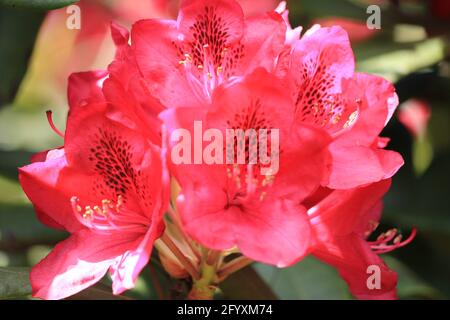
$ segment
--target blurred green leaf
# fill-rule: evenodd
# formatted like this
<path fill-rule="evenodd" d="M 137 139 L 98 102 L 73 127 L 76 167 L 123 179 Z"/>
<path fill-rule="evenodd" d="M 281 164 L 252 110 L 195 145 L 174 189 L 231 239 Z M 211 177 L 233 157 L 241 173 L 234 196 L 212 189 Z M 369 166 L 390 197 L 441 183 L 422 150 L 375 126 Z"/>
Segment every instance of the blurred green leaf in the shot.
<path fill-rule="evenodd" d="M 0 299 L 27 299 L 31 294 L 31 287 L 29 283 L 29 268 L 22 268 L 10 267 L 6 268 L 0 267 Z M 121 295 L 114 295 L 111 291 L 111 287 L 102 283 L 99 283 L 71 297 L 67 298 L 67 300 L 128 300 L 131 299 Z"/>
<path fill-rule="evenodd" d="M 61 8 L 77 2 L 79 0 L 0 0 L 0 5 L 20 8 L 37 9 L 47 10 Z"/>
<path fill-rule="evenodd" d="M 44 112 L 34 112 L 26 111 L 11 107 L 0 110 L 0 148 L 6 150 L 15 150 L 22 149 L 36 152 L 58 146 L 62 144 L 63 140 L 52 131 L 49 126 Z M 65 113 L 56 111 L 54 119 L 58 127 L 63 128 Z"/>
<path fill-rule="evenodd" d="M 300 299 L 305 300 L 326 299 L 350 299 L 352 298 L 345 283 L 334 269 L 312 257 L 308 257 L 296 265 L 286 269 L 279 269 L 269 266 L 260 264 L 256 265 L 256 269 L 278 295 L 283 299 Z M 383 258 L 389 266 L 399 274 L 398 291 L 398 295 L 400 299 L 426 298 L 429 299 L 442 298 L 442 296 L 437 290 L 421 279 L 412 271 L 397 259 L 393 257 L 384 255 Z"/>
<path fill-rule="evenodd" d="M 442 294 L 437 290 L 421 279 L 409 268 L 404 264 L 397 259 L 393 257 L 389 256 L 382 256 L 387 265 L 398 273 L 398 295 L 400 299 L 436 299 L 443 298 Z"/>
<path fill-rule="evenodd" d="M 396 24 L 393 29 L 393 41 L 397 43 L 411 43 L 423 41 L 427 38 L 427 34 L 425 28 L 422 26 L 406 24 Z"/>
<path fill-rule="evenodd" d="M 28 264 L 28 265 L 33 266 L 40 262 L 43 259 L 49 254 L 52 249 L 52 247 L 47 245 L 32 245 L 26 252 L 26 257 Z"/>
<path fill-rule="evenodd" d="M 345 0 L 335 1 L 337 0 L 323 0 L 319 1 L 315 0 L 303 0 L 299 1 L 289 1 L 289 9 L 292 14 L 317 18 L 330 17 L 336 17 L 336 16 L 356 19 L 361 20 L 366 20 L 368 17 L 366 10 L 367 6 L 361 6 L 351 1 Z"/>
<path fill-rule="evenodd" d="M 439 288 L 440 291 L 445 292 L 446 296 L 445 298 L 449 300 L 450 294 L 450 271 L 450 234 L 441 234 L 436 232 L 434 233 L 426 234 L 423 238 L 425 239 L 426 247 L 422 248 L 422 251 L 409 252 L 410 255 L 404 254 L 403 258 L 408 258 L 408 266 L 413 267 L 420 273 L 421 277 L 432 283 L 434 287 Z M 420 260 L 423 263 L 419 263 Z"/>
<path fill-rule="evenodd" d="M 0 249 L 22 248 L 34 244 L 52 244 L 67 237 L 67 233 L 49 228 L 41 224 L 38 220 L 31 205 L 17 205 L 1 204 L 0 202 Z"/>
<path fill-rule="evenodd" d="M 0 191 L 1 189 L 0 198 L 0 204 L 25 204 L 29 203 L 29 202 L 22 190 L 20 184 L 16 181 L 11 180 L 1 175 L 0 176 Z"/>
<path fill-rule="evenodd" d="M 360 57 L 357 61 L 357 65 L 358 71 L 377 74 L 382 76 L 394 82 L 398 80 L 402 77 L 419 70 L 434 65 L 443 59 L 445 55 L 445 44 L 443 39 L 435 38 L 424 41 L 413 46 L 406 50 L 404 44 L 388 44 L 388 48 L 392 48 L 392 51 L 373 55 L 365 59 Z M 386 48 L 387 43 L 383 41 L 379 48 Z M 367 50 L 367 48 L 362 47 L 362 50 Z"/>
<path fill-rule="evenodd" d="M 219 285 L 226 299 L 230 299 L 243 300 L 247 299 L 256 300 L 276 300 L 278 298 L 267 283 L 263 279 L 252 267 L 247 267 L 233 274 L 222 283 Z"/>
<path fill-rule="evenodd" d="M 18 175 L 18 167 L 24 166 L 30 163 L 30 159 L 34 152 L 23 151 L 19 150 L 13 151 L 7 151 L 0 149 L 0 174 L 6 179 L 10 180 L 17 181 Z M 2 131 L 0 128 L 0 132 Z"/>
<path fill-rule="evenodd" d="M 0 267 L 0 299 L 8 299 L 27 298 L 31 293 L 31 288 L 29 284 L 29 275 L 28 268 L 6 268 Z"/>
<path fill-rule="evenodd" d="M 312 257 L 307 257 L 297 264 L 291 267 L 282 269 L 262 264 L 256 264 L 255 269 L 281 299 L 294 299 L 309 300 L 322 299 L 326 300 L 343 299 L 347 299 L 351 298 L 349 292 L 345 283 L 334 269 Z"/>
<path fill-rule="evenodd" d="M 414 140 L 413 145 L 413 162 L 414 168 L 416 175 L 420 176 L 427 170 L 431 163 L 433 158 L 433 147 L 428 137 L 428 135 L 424 135 Z"/>
<path fill-rule="evenodd" d="M 21 10 L 16 10 L 8 8 L 1 8 L 0 13 L 0 68 L 1 72 L 0 83 L 0 107 L 13 100 L 20 83 L 26 71 L 28 60 L 31 54 L 34 44 L 35 38 L 44 15 L 40 12 L 33 12 Z M 0 0 L 0 3 L 4 3 L 6 0 Z"/>
<path fill-rule="evenodd" d="M 6 252 L 0 251 L 0 267 L 8 267 L 10 264 L 10 260 L 9 256 Z"/>
<path fill-rule="evenodd" d="M 450 102 L 445 101 L 441 101 L 437 102 L 433 101 L 432 106 L 432 114 L 429 125 L 428 132 L 435 151 L 437 153 L 441 151 L 445 151 L 450 149 L 450 136 L 449 132 L 450 122 L 450 110 L 448 107 Z M 447 84 L 450 88 L 450 79 Z M 449 94 L 448 90 L 446 94 Z M 444 88 L 441 90 L 445 90 Z"/>
<path fill-rule="evenodd" d="M 393 181 L 393 185 L 390 191 L 385 198 L 385 208 L 383 216 L 383 221 L 388 222 L 392 225 L 408 228 L 417 227 L 420 234 L 427 233 L 438 233 L 450 235 L 450 218 L 449 211 L 450 205 L 450 199 L 448 195 L 450 188 L 450 182 L 448 178 L 450 171 L 450 153 L 441 154 L 436 154 L 428 170 L 419 178 L 415 177 L 411 174 L 407 175 L 406 169 L 402 170 Z"/>

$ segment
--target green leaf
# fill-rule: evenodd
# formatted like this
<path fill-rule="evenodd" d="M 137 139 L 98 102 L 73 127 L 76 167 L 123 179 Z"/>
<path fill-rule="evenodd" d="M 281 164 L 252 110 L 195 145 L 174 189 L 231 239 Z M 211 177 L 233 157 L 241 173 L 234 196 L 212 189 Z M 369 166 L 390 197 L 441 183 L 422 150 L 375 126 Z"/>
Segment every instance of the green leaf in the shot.
<path fill-rule="evenodd" d="M 428 135 L 424 134 L 426 135 L 421 136 L 414 140 L 413 145 L 413 163 L 415 172 L 417 176 L 422 176 L 429 167 L 432 161 L 433 157 L 433 146 L 430 141 Z"/>
<path fill-rule="evenodd" d="M 6 268 L 0 267 L 0 299 L 23 299 L 28 298 L 31 294 L 31 287 L 29 283 L 29 268 L 15 267 L 10 267 Z M 102 283 L 97 284 L 75 295 L 66 299 L 69 300 L 130 300 L 130 298 L 120 295 L 116 295 L 112 294 L 110 286 Z"/>
<path fill-rule="evenodd" d="M 450 150 L 450 136 L 448 133 L 448 129 L 450 126 L 450 110 L 448 107 L 449 102 L 445 100 L 439 101 L 431 101 L 432 111 L 432 115 L 429 124 L 428 132 L 429 138 L 433 144 L 433 148 L 436 153 L 443 152 Z M 450 78 L 447 78 L 447 81 L 444 85 L 442 91 L 446 91 L 444 89 L 450 87 Z M 441 90 L 439 86 L 437 90 Z M 437 96 L 436 99 L 440 99 Z"/>
<path fill-rule="evenodd" d="M 307 257 L 297 264 L 291 267 L 282 269 L 262 264 L 256 264 L 255 269 L 281 299 L 310 300 L 323 299 L 328 300 L 347 299 L 351 299 L 346 283 L 342 280 L 334 269 L 312 257 Z"/>
<path fill-rule="evenodd" d="M 2 191 L 0 194 L 0 204 L 28 204 L 29 202 L 22 190 L 20 184 L 16 181 L 9 179 L 5 177 L 0 174 L 0 190 Z"/>
<path fill-rule="evenodd" d="M 384 42 L 373 42 L 374 50 L 381 50 L 378 48 L 393 48 L 393 51 L 371 55 L 365 59 L 357 59 L 357 65 L 358 71 L 377 74 L 382 76 L 392 81 L 396 81 L 409 74 L 433 65 L 441 61 L 445 55 L 445 43 L 443 39 L 439 38 L 435 38 L 426 40 L 412 46 L 409 43 L 406 47 L 404 44 L 391 44 Z M 368 51 L 370 52 L 370 48 L 362 46 L 360 50 Z"/>
<path fill-rule="evenodd" d="M 32 266 L 36 265 L 38 263 L 48 255 L 52 249 L 52 246 L 46 245 L 31 245 L 27 250 L 25 254 L 27 262 L 27 265 Z"/>
<path fill-rule="evenodd" d="M 405 254 L 403 258 L 408 258 L 408 266 L 414 267 L 416 272 L 420 273 L 421 277 L 445 294 L 445 298 L 449 300 L 450 294 L 450 288 L 448 284 L 450 283 L 450 273 L 447 271 L 450 270 L 450 235 L 448 234 L 431 233 L 426 235 L 426 243 L 421 245 L 427 245 L 427 251 L 415 252 L 415 256 Z"/>
<path fill-rule="evenodd" d="M 404 227 L 407 231 L 413 227 L 418 227 L 419 235 L 427 233 L 430 235 L 439 233 L 445 235 L 450 235 L 450 217 L 448 213 L 450 182 L 448 178 L 450 171 L 450 152 L 445 153 L 436 154 L 430 167 L 419 179 L 405 170 L 399 172 L 397 178 L 393 180 L 393 184 L 391 189 L 385 198 L 385 209 L 383 213 L 383 222 L 388 223 L 392 226 Z"/>
<path fill-rule="evenodd" d="M 0 83 L 0 107 L 13 100 L 23 76 L 24 76 L 33 47 L 35 38 L 44 15 L 42 12 L 35 12 L 20 10 L 16 10 L 9 8 L 1 8 L 0 13 L 0 68 L 1 72 Z M 0 0 L 1 4 L 5 0 Z"/>
<path fill-rule="evenodd" d="M 335 16 L 351 18 L 360 20 L 364 20 L 368 18 L 366 11 L 367 6 L 361 6 L 356 4 L 351 1 L 345 0 L 335 1 L 337 0 L 323 0 L 319 1 L 315 0 L 303 0 L 299 1 L 293 1 L 289 3 L 289 9 L 292 15 L 298 15 L 307 16 L 310 18 L 337 17 Z"/>
<path fill-rule="evenodd" d="M 64 7 L 74 3 L 78 2 L 78 0 L 0 0 L 0 5 L 21 8 L 47 10 L 56 9 Z"/>
<path fill-rule="evenodd" d="M 39 222 L 31 205 L 17 205 L 1 204 L 0 202 L 0 250 L 6 250 L 22 248 L 35 244 L 52 244 L 67 237 L 67 233 L 55 230 L 45 226 Z"/>
<path fill-rule="evenodd" d="M 8 299 L 27 298 L 31 293 L 31 287 L 29 283 L 29 273 L 28 268 L 6 268 L 0 267 L 0 299 Z"/>
<path fill-rule="evenodd" d="M 18 173 L 18 168 L 26 165 L 30 163 L 30 157 L 36 152 L 20 151 L 22 150 L 14 151 L 7 151 L 0 149 L 0 174 L 6 179 L 13 180 L 17 181 Z M 2 129 L 0 129 L 0 134 L 2 133 Z"/>
<path fill-rule="evenodd" d="M 270 266 L 259 264 L 255 266 L 259 273 L 267 282 L 280 298 L 285 299 L 300 299 L 305 300 L 326 299 L 351 299 L 347 284 L 343 281 L 335 270 L 327 265 L 311 257 L 307 257 L 298 264 L 286 269 L 279 269 Z M 384 255 L 383 258 L 390 267 L 397 272 L 399 276 L 398 287 L 398 295 L 400 299 L 427 298 L 429 299 L 442 298 L 442 294 L 437 290 L 420 278 L 411 270 L 396 258 Z"/>
<path fill-rule="evenodd" d="M 278 298 L 268 285 L 256 271 L 251 267 L 247 267 L 233 274 L 222 283 L 220 284 L 220 288 L 222 291 L 225 299 L 230 299 L 243 300 L 247 299 L 256 300 L 276 300 Z"/>
<path fill-rule="evenodd" d="M 397 287 L 399 299 L 438 299 L 443 298 L 442 294 L 437 290 L 423 280 L 418 277 L 415 273 L 399 260 L 391 256 L 382 256 L 387 265 L 398 273 L 398 285 Z"/>
<path fill-rule="evenodd" d="M 12 107 L 6 107 L 0 111 L 0 148 L 6 150 L 27 150 L 36 152 L 56 147 L 62 144 L 63 140 L 53 132 L 50 128 L 44 111 L 35 112 L 22 110 Z M 54 119 L 58 127 L 64 128 L 63 121 L 64 123 L 65 112 L 56 112 Z"/>

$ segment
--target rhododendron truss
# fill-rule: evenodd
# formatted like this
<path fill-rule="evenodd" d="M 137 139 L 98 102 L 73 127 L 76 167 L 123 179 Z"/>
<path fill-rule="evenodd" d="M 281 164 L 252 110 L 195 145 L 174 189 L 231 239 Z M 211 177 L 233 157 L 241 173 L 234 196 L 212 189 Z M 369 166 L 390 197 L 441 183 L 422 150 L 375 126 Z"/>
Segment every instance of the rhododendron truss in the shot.
<path fill-rule="evenodd" d="M 109 270 L 115 295 L 133 287 L 140 271 L 149 262 L 154 246 L 166 271 L 175 278 L 187 278 L 192 285 L 187 298 L 210 299 L 227 276 L 256 261 L 284 268 L 311 254 L 336 268 L 356 298 L 396 298 L 397 275 L 383 263 L 379 255 L 405 245 L 413 239 L 415 231 L 404 241 L 395 228 L 372 238 L 381 216 L 383 197 L 390 187 L 391 179 L 404 162 L 399 154 L 385 149 L 390 139 L 379 136 L 399 103 L 393 85 L 382 78 L 355 72 L 353 53 L 346 32 L 340 27 L 323 28 L 315 26 L 300 37 L 301 29 L 290 27 L 285 2 L 272 12 L 245 17 L 238 2 L 231 0 L 187 0 L 181 2 L 177 21 L 150 19 L 136 22 L 130 31 L 112 24 L 112 36 L 117 48 L 116 57 L 107 70 L 74 74 L 70 77 L 68 95 L 70 108 L 64 135 L 54 126 L 49 113 L 50 125 L 65 139 L 63 147 L 33 156 L 32 164 L 20 169 L 20 180 L 42 223 L 70 232 L 70 237 L 56 246 L 47 257 L 34 267 L 30 277 L 34 296 L 46 299 L 66 298 L 99 281 Z M 380 280 L 373 285 L 368 278 L 371 267 L 379 270 Z"/>

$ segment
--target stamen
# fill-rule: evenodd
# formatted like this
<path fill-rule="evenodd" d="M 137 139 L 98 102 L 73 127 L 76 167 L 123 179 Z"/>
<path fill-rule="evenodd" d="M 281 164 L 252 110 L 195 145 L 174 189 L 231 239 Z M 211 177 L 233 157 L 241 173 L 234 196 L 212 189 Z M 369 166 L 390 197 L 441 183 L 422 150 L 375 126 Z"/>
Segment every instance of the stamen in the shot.
<path fill-rule="evenodd" d="M 417 232 L 416 228 L 413 228 L 410 235 L 406 240 L 402 241 L 402 235 L 397 233 L 397 229 L 392 229 L 385 233 L 380 235 L 377 240 L 369 243 L 373 251 L 379 254 L 390 252 L 398 248 L 405 246 L 411 242 L 415 237 Z M 392 245 L 388 243 L 392 241 Z"/>
<path fill-rule="evenodd" d="M 195 96 L 200 100 L 204 100 L 205 98 L 209 100 L 211 99 L 211 94 L 208 88 L 203 84 L 201 82 L 194 74 L 192 68 L 192 59 L 189 54 L 185 54 L 186 59 L 179 61 L 179 64 L 184 66 L 185 74 L 188 84 Z M 198 70 L 203 70 L 203 67 L 197 66 Z"/>
<path fill-rule="evenodd" d="M 202 61 L 197 61 L 200 59 L 196 59 L 189 53 L 184 53 L 182 58 L 179 62 L 179 64 L 185 67 L 187 81 L 196 96 L 198 96 L 202 101 L 206 97 L 207 99 L 211 99 L 211 95 L 213 91 L 223 80 L 224 67 L 221 65 L 216 67 L 216 64 L 210 43 L 206 43 L 201 46 L 202 53 L 201 56 Z M 225 47 L 223 54 L 226 52 Z"/>
<path fill-rule="evenodd" d="M 354 111 L 349 117 L 345 124 L 344 123 L 344 128 L 346 129 L 352 126 L 356 121 L 358 117 L 359 113 L 358 111 Z"/>
<path fill-rule="evenodd" d="M 116 203 L 108 199 L 103 199 L 101 206 L 96 205 L 92 206 L 88 205 L 83 208 L 79 203 L 81 201 L 75 196 L 71 198 L 71 203 L 75 216 L 79 222 L 92 230 L 99 233 L 105 234 L 109 234 L 113 231 L 126 231 L 139 232 L 144 230 L 151 222 L 143 216 L 127 211 L 122 208 L 123 200 L 122 196 L 118 195 Z"/>
<path fill-rule="evenodd" d="M 53 121 L 52 116 L 52 112 L 51 110 L 47 110 L 46 113 L 47 119 L 49 123 L 50 126 L 55 133 L 61 137 L 64 138 L 64 134 L 57 128 L 56 127 Z"/>
<path fill-rule="evenodd" d="M 275 176 L 271 175 L 267 175 L 265 176 L 264 177 L 264 178 L 261 183 L 262 187 L 264 187 L 272 185 L 273 182 L 275 178 Z"/>

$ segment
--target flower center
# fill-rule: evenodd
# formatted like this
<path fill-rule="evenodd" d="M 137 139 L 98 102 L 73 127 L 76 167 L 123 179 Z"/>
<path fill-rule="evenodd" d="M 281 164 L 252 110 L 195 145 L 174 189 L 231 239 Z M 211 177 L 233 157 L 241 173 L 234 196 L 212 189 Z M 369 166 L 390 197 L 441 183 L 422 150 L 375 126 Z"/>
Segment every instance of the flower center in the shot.
<path fill-rule="evenodd" d="M 272 133 L 276 132 L 273 127 L 270 120 L 267 116 L 260 100 L 257 99 L 248 106 L 243 108 L 230 119 L 226 122 L 228 128 L 232 129 L 234 133 L 232 139 L 227 139 L 227 144 L 225 152 L 227 156 L 227 170 L 229 197 L 229 204 L 234 205 L 250 198 L 256 198 L 260 201 L 264 200 L 270 187 L 273 183 L 277 172 L 270 171 L 274 161 L 279 161 L 279 143 L 274 147 L 272 144 Z M 261 173 L 265 171 L 265 175 Z"/>
<path fill-rule="evenodd" d="M 243 58 L 244 52 L 244 47 L 241 43 L 229 44 L 230 40 L 229 27 L 222 17 L 216 14 L 216 8 L 212 7 L 206 6 L 203 13 L 198 14 L 195 22 L 190 28 L 190 32 L 193 40 L 179 45 L 175 44 L 180 56 L 179 64 L 184 66 L 187 80 L 192 90 L 198 97 L 202 99 L 206 98 L 210 99 L 212 90 L 232 76 L 239 62 Z"/>
<path fill-rule="evenodd" d="M 123 197 L 119 195 L 116 200 L 104 199 L 102 200 L 100 205 L 88 205 L 82 206 L 79 198 L 74 195 L 71 199 L 71 203 L 74 214 L 78 221 L 90 229 L 98 233 L 110 234 L 113 231 L 145 232 L 151 221 L 143 216 L 135 213 L 129 210 L 124 206 Z"/>
<path fill-rule="evenodd" d="M 332 134 L 335 135 L 353 126 L 357 119 L 359 114 L 359 108 L 362 102 L 358 99 L 355 101 L 347 101 L 342 95 L 334 89 L 336 80 L 336 76 L 325 67 L 327 54 L 322 53 L 318 62 L 310 60 L 306 60 L 303 65 L 300 76 L 301 80 L 297 84 L 297 92 L 295 98 L 296 116 L 299 121 L 316 125 L 324 128 Z"/>
<path fill-rule="evenodd" d="M 252 199 L 256 199 L 259 201 L 264 201 L 275 179 L 276 175 L 260 175 L 256 165 L 240 165 L 234 164 L 236 165 L 228 165 L 227 169 L 228 187 L 227 192 L 228 202 L 228 206 L 241 206 L 246 201 Z"/>

